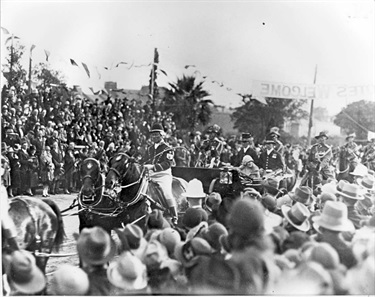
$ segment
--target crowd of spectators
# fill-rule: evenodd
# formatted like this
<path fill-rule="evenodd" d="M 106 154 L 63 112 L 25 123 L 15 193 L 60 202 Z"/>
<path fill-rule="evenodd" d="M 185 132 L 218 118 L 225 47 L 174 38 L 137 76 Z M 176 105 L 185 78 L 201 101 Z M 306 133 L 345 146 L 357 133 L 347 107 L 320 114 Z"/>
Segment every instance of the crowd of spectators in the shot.
<path fill-rule="evenodd" d="M 153 210 L 148 217 L 144 229 L 135 224 L 127 224 L 124 228 L 116 229 L 112 237 L 101 227 L 84 228 L 76 238 L 76 246 L 81 265 L 66 264 L 60 267 L 47 279 L 36 266 L 31 254 L 23 250 L 13 252 L 5 266 L 7 272 L 7 288 L 10 295 L 39 294 L 42 290 L 49 295 L 93 295 L 97 296 L 120 295 L 247 295 L 375 295 L 374 279 L 375 275 L 375 216 L 372 208 L 371 215 L 364 215 L 357 205 L 363 198 L 374 199 L 374 175 L 366 175 L 356 184 L 331 181 L 322 186 L 320 193 L 316 198 L 308 187 L 299 187 L 288 195 L 276 198 L 268 190 L 262 195 L 253 191 L 245 192 L 242 197 L 228 198 L 214 192 L 208 195 L 204 193 L 202 184 L 197 178 L 190 181 L 185 195 L 190 206 L 185 213 L 180 227 L 170 226 L 160 210 Z M 228 205 L 225 220 L 218 220 L 221 205 Z"/>

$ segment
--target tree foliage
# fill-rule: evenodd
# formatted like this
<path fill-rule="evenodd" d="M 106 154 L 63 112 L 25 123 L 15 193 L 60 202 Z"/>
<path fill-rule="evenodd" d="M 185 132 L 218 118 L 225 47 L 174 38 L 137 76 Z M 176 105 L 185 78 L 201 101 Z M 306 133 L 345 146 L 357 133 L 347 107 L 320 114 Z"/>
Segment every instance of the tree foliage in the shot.
<path fill-rule="evenodd" d="M 203 87 L 203 82 L 196 82 L 196 78 L 193 76 L 184 76 L 182 78 L 178 78 L 176 83 L 170 83 L 170 88 L 162 106 L 163 111 L 175 113 L 174 119 L 176 123 L 177 129 L 184 130 L 194 129 L 199 124 L 205 125 L 209 123 L 211 118 L 211 113 L 210 104 L 214 104 L 211 99 L 204 99 L 210 95 Z"/>
<path fill-rule="evenodd" d="M 6 58 L 7 63 L 2 65 L 3 69 L 2 72 L 8 83 L 8 89 L 13 86 L 17 91 L 17 93 L 21 93 L 21 91 L 25 83 L 26 79 L 27 72 L 26 71 L 21 64 L 21 60 L 24 53 L 25 47 L 17 42 L 14 42 L 12 47 L 12 45 L 7 46 L 7 50 L 10 54 Z"/>
<path fill-rule="evenodd" d="M 251 98 L 251 95 L 245 95 L 243 101 L 243 105 L 237 107 L 231 116 L 232 121 L 234 121 L 234 128 L 237 128 L 241 132 L 249 132 L 253 134 L 255 139 L 262 140 L 270 128 L 275 126 L 282 127 L 286 121 L 296 121 L 308 117 L 308 113 L 301 108 L 305 102 L 304 100 L 283 99 L 275 98 L 266 98 L 267 103 L 268 105 L 263 104 Z"/>
<path fill-rule="evenodd" d="M 44 63 L 40 63 L 35 66 L 34 67 L 33 72 L 33 76 L 37 79 L 39 87 L 45 90 L 46 88 L 50 88 L 52 84 L 59 85 L 63 83 L 64 79 L 64 78 L 61 72 L 50 68 L 49 64 Z"/>
<path fill-rule="evenodd" d="M 340 127 L 346 134 L 352 133 L 356 133 L 357 139 L 367 139 L 367 131 L 369 130 L 375 132 L 375 102 L 360 100 L 362 101 L 355 102 L 348 105 L 341 112 L 335 116 L 334 123 Z"/>

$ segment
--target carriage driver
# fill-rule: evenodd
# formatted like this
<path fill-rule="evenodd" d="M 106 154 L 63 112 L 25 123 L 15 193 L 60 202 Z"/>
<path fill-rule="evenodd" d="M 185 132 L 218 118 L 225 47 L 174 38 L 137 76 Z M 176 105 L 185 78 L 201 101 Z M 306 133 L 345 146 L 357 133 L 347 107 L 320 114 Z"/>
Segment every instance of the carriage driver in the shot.
<path fill-rule="evenodd" d="M 148 146 L 144 156 L 143 160 L 145 164 L 144 167 L 150 171 L 150 176 L 151 180 L 157 183 L 161 188 L 166 199 L 172 218 L 172 222 L 176 224 L 178 219 L 177 212 L 177 205 L 172 193 L 172 177 L 171 166 L 173 162 L 174 158 L 174 153 L 170 146 L 165 143 L 163 139 L 164 131 L 163 126 L 159 123 L 155 123 L 152 127 L 150 132 L 152 144 Z"/>
<path fill-rule="evenodd" d="M 334 178 L 334 176 L 330 169 L 330 162 L 333 155 L 331 146 L 328 145 L 324 142 L 329 138 L 326 132 L 323 131 L 318 135 L 314 137 L 319 141 L 311 147 L 307 162 L 307 168 L 313 168 L 321 172 L 324 180 L 326 180 L 329 178 Z"/>

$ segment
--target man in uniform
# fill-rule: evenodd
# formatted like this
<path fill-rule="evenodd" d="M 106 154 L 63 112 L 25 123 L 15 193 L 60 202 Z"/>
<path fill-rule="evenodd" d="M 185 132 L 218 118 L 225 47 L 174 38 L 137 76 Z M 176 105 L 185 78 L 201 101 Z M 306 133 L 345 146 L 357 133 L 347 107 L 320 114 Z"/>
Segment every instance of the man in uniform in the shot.
<path fill-rule="evenodd" d="M 268 134 L 267 138 L 272 138 L 275 142 L 275 148 L 274 146 L 275 151 L 279 152 L 284 159 L 285 149 L 285 148 L 283 144 L 280 140 L 280 136 L 279 129 L 278 127 L 272 127 L 270 130 L 269 134 Z"/>
<path fill-rule="evenodd" d="M 275 141 L 273 139 L 269 138 L 265 140 L 264 145 L 265 143 L 265 148 L 261 153 L 259 159 L 259 165 L 261 173 L 262 176 L 266 172 L 271 172 L 280 169 L 281 169 L 283 173 L 285 169 L 285 164 L 281 154 L 274 149 L 275 145 Z"/>
<path fill-rule="evenodd" d="M 354 134 L 356 133 L 350 133 L 346 138 L 347 143 L 343 145 L 340 149 L 342 150 L 340 151 L 346 151 L 347 153 L 348 159 L 350 163 L 349 172 L 349 173 L 354 171 L 355 167 L 358 165 L 359 161 L 359 157 L 360 155 L 358 146 L 354 141 L 356 135 Z"/>
<path fill-rule="evenodd" d="M 316 169 L 317 171 L 322 173 L 323 179 L 328 180 L 326 179 L 330 178 L 334 179 L 334 176 L 329 167 L 329 164 L 331 160 L 333 155 L 332 151 L 332 147 L 325 143 L 328 138 L 327 133 L 323 131 L 318 135 L 314 137 L 319 141 L 311 147 L 309 155 L 307 161 L 307 167 Z"/>
<path fill-rule="evenodd" d="M 363 155 L 362 158 L 362 163 L 368 167 L 368 169 L 373 170 L 375 170 L 375 138 L 374 136 L 371 140 L 371 141 L 364 149 Z"/>
<path fill-rule="evenodd" d="M 163 127 L 161 123 L 155 123 L 152 127 L 150 132 L 151 138 L 153 143 L 147 147 L 143 160 L 145 164 L 144 167 L 150 171 L 150 178 L 160 186 L 166 199 L 172 219 L 172 222 L 176 224 L 178 216 L 177 215 L 177 205 L 172 193 L 172 175 L 171 168 L 174 158 L 174 153 L 170 146 L 164 142 L 163 138 L 164 132 Z"/>
<path fill-rule="evenodd" d="M 209 133 L 209 138 L 203 141 L 201 148 L 202 154 L 203 152 L 206 157 L 206 166 L 210 168 L 216 167 L 215 166 L 215 165 L 220 163 L 220 158 L 222 151 L 224 147 L 224 144 L 219 138 L 221 132 L 221 128 L 216 124 L 215 124 L 209 128 L 207 132 Z"/>

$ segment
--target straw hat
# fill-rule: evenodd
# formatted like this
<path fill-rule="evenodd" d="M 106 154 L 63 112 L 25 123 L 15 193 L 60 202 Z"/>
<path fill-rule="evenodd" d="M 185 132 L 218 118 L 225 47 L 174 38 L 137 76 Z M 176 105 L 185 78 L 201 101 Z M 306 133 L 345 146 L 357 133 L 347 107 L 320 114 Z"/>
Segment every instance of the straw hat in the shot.
<path fill-rule="evenodd" d="M 375 177 L 372 175 L 366 174 L 360 182 L 360 186 L 368 190 L 370 190 L 374 189 L 375 179 Z"/>
<path fill-rule="evenodd" d="M 299 202 L 297 202 L 291 207 L 284 205 L 281 206 L 281 210 L 284 216 L 289 223 L 297 229 L 305 232 L 309 230 L 310 228 L 310 221 L 309 223 L 310 212 L 307 207 L 303 204 Z"/>
<path fill-rule="evenodd" d="M 348 212 L 347 207 L 344 203 L 336 201 L 327 201 L 320 216 L 315 216 L 312 218 L 313 222 L 322 227 L 334 231 L 349 231 L 354 229 L 353 224 L 348 218 Z"/>
<path fill-rule="evenodd" d="M 368 174 L 368 170 L 366 166 L 360 163 L 359 163 L 354 170 L 354 171 L 350 173 L 352 175 L 359 176 L 363 177 Z"/>
<path fill-rule="evenodd" d="M 343 197 L 351 199 L 359 200 L 363 200 L 364 198 L 361 192 L 361 188 L 357 185 L 355 184 L 345 183 L 344 185 L 343 183 L 342 189 L 337 191 L 337 195 L 343 196 Z"/>
<path fill-rule="evenodd" d="M 120 255 L 118 259 L 110 264 L 107 270 L 107 276 L 110 283 L 119 288 L 120 288 L 132 291 L 133 290 L 140 290 L 145 288 L 148 284 L 147 275 L 147 271 L 146 267 L 139 258 L 133 255 L 129 252 L 125 252 Z"/>
<path fill-rule="evenodd" d="M 64 264 L 57 269 L 53 275 L 51 281 L 51 285 L 50 290 L 52 295 L 66 295 L 73 296 L 82 295 L 86 295 L 89 290 L 89 280 L 88 276 L 85 271 L 78 267 L 67 264 Z"/>
<path fill-rule="evenodd" d="M 306 186 L 298 186 L 300 187 L 296 188 L 295 192 L 290 195 L 292 200 L 296 202 L 299 202 L 307 206 L 311 204 L 313 202 L 312 197 L 312 189 Z"/>
<path fill-rule="evenodd" d="M 115 243 L 111 237 L 103 228 L 99 227 L 94 227 L 92 228 L 84 228 L 81 232 L 78 239 L 77 244 L 77 250 L 79 255 L 82 260 L 89 264 L 98 265 L 106 263 L 111 260 L 114 256 L 116 251 L 116 247 Z"/>
<path fill-rule="evenodd" d="M 205 198 L 206 196 L 203 189 L 203 185 L 201 181 L 195 178 L 191 180 L 190 180 L 187 187 L 187 191 L 184 193 L 182 193 L 183 196 L 189 198 Z"/>
<path fill-rule="evenodd" d="M 38 293 L 44 289 L 46 285 L 46 281 L 45 277 L 43 273 L 36 265 L 35 259 L 33 255 L 28 251 L 24 250 L 17 250 L 13 252 L 10 265 L 10 270 L 9 275 L 11 278 L 12 284 L 17 291 L 27 294 L 25 295 Z"/>

